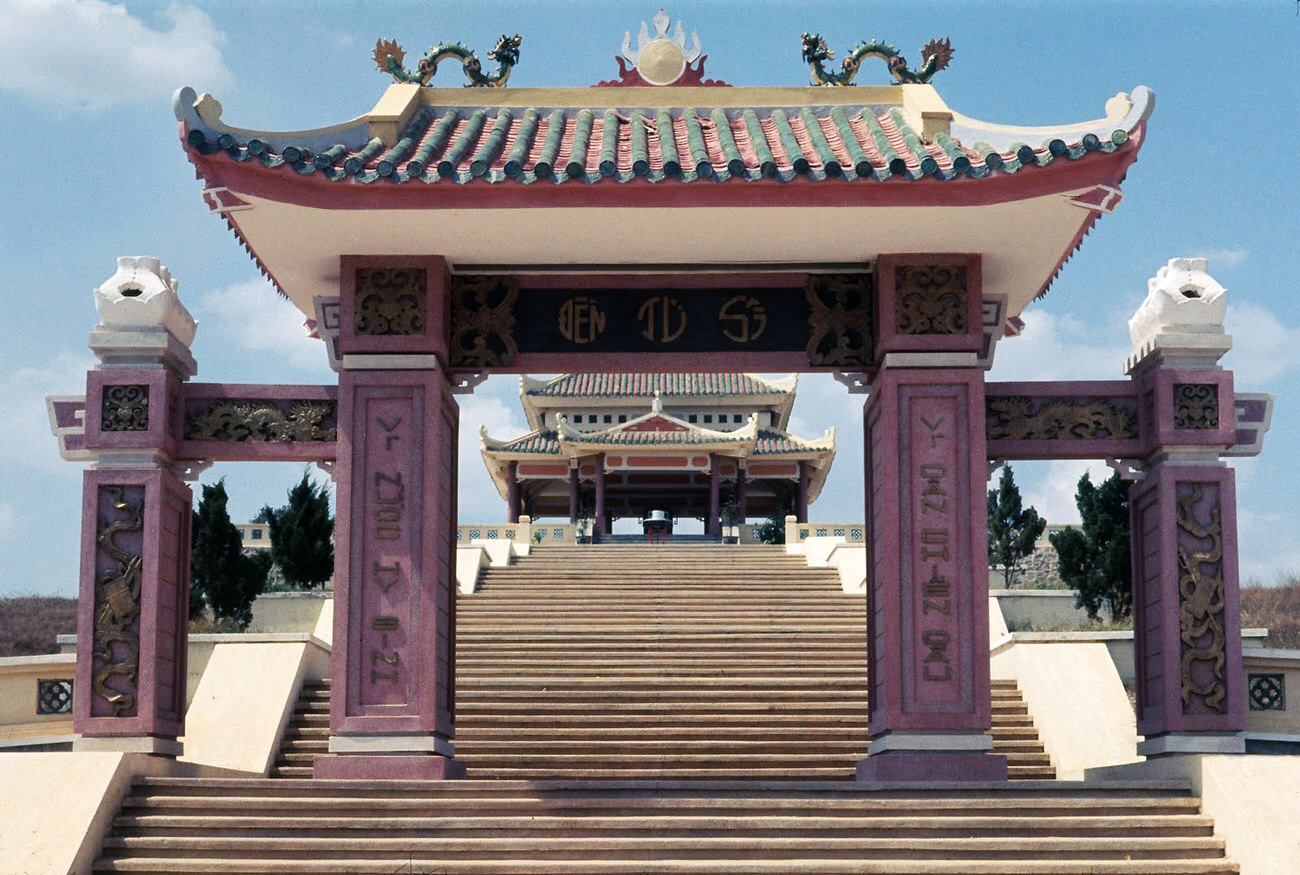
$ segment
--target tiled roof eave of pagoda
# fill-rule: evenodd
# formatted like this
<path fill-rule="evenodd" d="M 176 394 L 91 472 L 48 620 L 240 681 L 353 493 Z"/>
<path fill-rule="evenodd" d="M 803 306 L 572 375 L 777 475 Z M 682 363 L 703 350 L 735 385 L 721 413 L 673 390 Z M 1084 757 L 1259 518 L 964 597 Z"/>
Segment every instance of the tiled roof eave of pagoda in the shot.
<path fill-rule="evenodd" d="M 605 89 L 502 89 L 490 105 L 463 105 L 470 91 L 408 88 L 406 109 L 380 111 L 327 131 L 274 134 L 228 128 L 214 100 L 184 88 L 176 98 L 183 147 L 207 186 L 205 194 L 274 283 L 310 317 L 312 295 L 344 240 L 364 235 L 384 242 L 386 252 L 412 252 L 438 238 L 451 265 L 672 262 L 698 259 L 699 236 L 729 211 L 732 242 L 718 244 L 720 261 L 794 263 L 795 247 L 771 260 L 771 245 L 753 249 L 761 228 L 786 229 L 804 261 L 843 263 L 880 254 L 862 250 L 861 240 L 880 240 L 893 230 L 897 252 L 923 245 L 930 251 L 981 252 L 995 274 L 1000 258 L 1008 265 L 1002 285 L 1012 290 L 1011 316 L 1042 292 L 1100 215 L 1119 201 L 1118 187 L 1141 146 L 1154 97 L 1144 87 L 1110 101 L 1104 120 L 1057 128 L 1014 128 L 978 123 L 948 111 L 929 85 L 879 88 L 699 89 L 698 102 L 683 101 L 680 89 L 636 89 L 675 107 L 592 108 L 591 103 L 621 98 Z M 639 235 L 577 229 L 556 239 L 555 221 L 570 227 L 583 215 L 609 230 L 644 223 L 657 228 L 653 256 Z M 502 253 L 495 235 L 470 235 L 456 210 L 485 210 L 478 222 L 511 224 L 513 245 Z M 308 252 L 284 239 L 285 226 L 307 226 L 321 244 Z M 967 207 L 985 210 L 940 233 L 944 221 L 929 210 Z M 1010 224 L 1037 229 L 988 241 L 972 230 Z M 656 216 L 654 211 L 687 207 L 698 215 L 694 224 Z M 791 102 L 745 105 L 749 93 L 788 98 Z M 564 96 L 567 105 L 540 98 Z"/>
<path fill-rule="evenodd" d="M 984 127 L 963 117 L 956 129 L 979 142 L 959 142 L 951 133 L 953 116 L 928 86 L 845 89 L 730 89 L 732 96 L 755 91 L 755 98 L 775 92 L 807 102 L 787 105 L 718 105 L 717 92 L 697 95 L 707 102 L 615 107 L 593 106 L 585 102 L 617 95 L 578 89 L 528 89 L 539 98 L 565 96 L 571 104 L 529 107 L 502 98 L 480 106 L 464 104 L 465 93 L 394 85 L 372 114 L 326 131 L 273 134 L 227 128 L 219 119 L 220 108 L 205 107 L 188 88 L 177 94 L 176 109 L 183 140 L 193 160 L 212 156 L 228 166 L 259 169 L 302 182 L 423 189 L 454 186 L 559 189 L 599 185 L 745 181 L 763 184 L 793 182 L 938 182 L 1014 178 L 1019 171 L 1056 167 L 1132 148 L 1128 141 L 1143 123 L 1151 101 L 1147 89 L 1136 89 L 1125 113 L 1062 129 Z M 639 89 L 658 104 L 683 96 L 671 90 Z M 907 100 L 919 90 L 930 100 Z M 901 94 L 882 101 L 883 91 Z"/>

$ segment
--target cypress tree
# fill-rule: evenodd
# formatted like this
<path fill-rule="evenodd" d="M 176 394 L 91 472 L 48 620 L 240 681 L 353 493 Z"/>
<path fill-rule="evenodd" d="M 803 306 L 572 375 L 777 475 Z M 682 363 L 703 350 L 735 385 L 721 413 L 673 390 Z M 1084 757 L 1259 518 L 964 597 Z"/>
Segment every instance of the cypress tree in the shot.
<path fill-rule="evenodd" d="M 1025 508 L 1010 465 L 1004 465 L 997 489 L 988 491 L 989 565 L 1003 569 L 1004 587 L 1011 588 L 1020 561 L 1034 552 L 1036 542 L 1044 530 L 1046 523 L 1032 506 Z"/>
<path fill-rule="evenodd" d="M 259 515 L 267 520 L 272 543 L 271 554 L 286 582 L 301 588 L 309 588 L 322 585 L 332 577 L 334 566 L 332 537 L 334 525 L 327 488 L 312 482 L 308 471 L 304 471 L 301 481 L 289 490 L 286 505 L 278 509 L 265 506 Z"/>
<path fill-rule="evenodd" d="M 1096 620 L 1103 606 L 1107 608 L 1113 621 L 1122 620 L 1131 614 L 1132 600 L 1129 511 L 1129 483 L 1115 474 L 1098 488 L 1092 484 L 1086 472 L 1079 481 L 1076 498 L 1082 522 L 1081 530 L 1070 527 L 1051 535 L 1050 539 L 1058 555 L 1060 577 L 1077 590 L 1076 605 L 1086 610 L 1091 619 Z"/>
<path fill-rule="evenodd" d="M 214 485 L 204 485 L 197 510 L 193 512 L 191 566 L 191 619 L 198 618 L 205 604 L 212 609 L 214 619 L 244 629 L 251 620 L 253 602 L 264 589 L 267 569 L 266 560 L 244 555 L 239 531 L 231 520 L 228 510 L 228 498 L 223 479 Z"/>

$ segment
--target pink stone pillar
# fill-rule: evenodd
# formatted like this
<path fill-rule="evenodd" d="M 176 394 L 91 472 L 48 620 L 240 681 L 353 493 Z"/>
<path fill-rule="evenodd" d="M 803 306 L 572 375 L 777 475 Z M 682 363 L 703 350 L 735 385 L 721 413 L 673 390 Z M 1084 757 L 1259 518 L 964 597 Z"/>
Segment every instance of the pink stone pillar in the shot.
<path fill-rule="evenodd" d="M 799 461 L 798 467 L 796 510 L 796 516 L 799 523 L 808 523 L 808 498 L 809 492 L 808 463 L 804 461 Z"/>
<path fill-rule="evenodd" d="M 518 523 L 521 503 L 520 486 L 518 479 L 518 462 L 511 460 L 507 466 L 507 496 L 508 514 L 507 523 Z"/>
<path fill-rule="evenodd" d="M 717 454 L 709 454 L 710 471 L 709 492 L 709 508 L 705 526 L 706 534 L 716 536 L 720 534 L 720 460 Z"/>
<path fill-rule="evenodd" d="M 1006 780 L 1006 757 L 989 753 L 991 716 L 989 668 L 984 374 L 977 362 L 980 339 L 979 259 L 962 256 L 908 256 L 909 261 L 883 256 L 878 264 L 877 372 L 865 408 L 866 516 L 869 560 L 867 585 L 869 718 L 869 756 L 858 765 L 859 780 Z"/>
<path fill-rule="evenodd" d="M 1216 366 L 1231 342 L 1220 326 L 1226 292 L 1203 273 L 1204 261 L 1176 259 L 1152 281 L 1152 296 L 1159 297 L 1167 284 L 1179 306 L 1170 310 L 1187 320 L 1217 306 L 1217 319 L 1189 329 L 1185 324 L 1160 325 L 1144 337 L 1141 323 L 1146 304 L 1130 324 L 1136 350 L 1128 368 L 1144 399 L 1142 426 L 1148 449 L 1129 497 L 1133 571 L 1137 729 L 1144 738 L 1137 753 L 1151 758 L 1181 754 L 1244 753 L 1246 693 L 1242 660 L 1234 471 L 1221 463 L 1219 455 L 1236 442 L 1236 418 L 1232 374 Z M 1202 267 L 1188 270 L 1193 261 Z"/>
<path fill-rule="evenodd" d="M 394 779 L 459 777 L 464 774 L 450 743 L 454 734 L 455 548 L 458 411 L 444 367 L 446 323 L 440 319 L 447 278 L 440 258 L 343 258 L 339 346 L 344 354 L 339 393 L 335 596 L 330 755 L 315 758 L 314 775 L 324 778 Z"/>
<path fill-rule="evenodd" d="M 78 750 L 118 750 L 174 756 L 181 752 L 177 738 L 184 734 L 191 514 L 191 490 L 174 473 L 161 468 L 97 468 L 84 474 L 82 558 L 73 728 L 81 737 L 75 745 Z"/>
<path fill-rule="evenodd" d="M 156 258 L 118 258 L 118 272 L 95 291 L 100 322 L 90 336 L 90 346 L 101 362 L 87 377 L 84 448 L 96 459 L 84 476 L 77 657 L 73 723 L 77 750 L 131 751 L 172 757 L 181 752 L 177 737 L 184 734 L 191 514 L 191 491 L 177 474 L 180 385 L 198 370 L 188 349 L 196 326 L 176 295 L 176 282 Z"/>
<path fill-rule="evenodd" d="M 572 467 L 569 473 L 569 521 L 571 525 L 576 525 L 579 517 L 580 506 L 579 479 L 579 472 L 577 467 Z"/>
<path fill-rule="evenodd" d="M 603 537 L 607 532 L 606 496 L 605 491 L 605 455 L 601 453 L 595 457 L 595 501 L 593 515 L 594 535 Z"/>

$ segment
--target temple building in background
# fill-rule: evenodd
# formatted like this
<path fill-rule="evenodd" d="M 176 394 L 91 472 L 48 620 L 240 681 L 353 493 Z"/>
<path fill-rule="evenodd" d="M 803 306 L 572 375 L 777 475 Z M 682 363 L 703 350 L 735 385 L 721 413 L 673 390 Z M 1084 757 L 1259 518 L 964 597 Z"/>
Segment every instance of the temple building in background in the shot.
<path fill-rule="evenodd" d="M 820 494 L 835 455 L 834 428 L 812 441 L 787 433 L 797 385 L 797 374 L 778 382 L 743 373 L 670 374 L 599 373 L 561 375 L 551 379 L 521 378 L 521 398 L 530 433 L 504 441 L 481 432 L 483 459 L 507 506 L 511 523 L 521 516 L 592 518 L 596 535 L 610 533 L 614 519 L 664 510 L 674 519 L 697 517 L 704 521 L 706 534 L 720 534 L 721 517 L 734 515 L 734 521 L 792 513 L 805 523 L 809 504 Z"/>

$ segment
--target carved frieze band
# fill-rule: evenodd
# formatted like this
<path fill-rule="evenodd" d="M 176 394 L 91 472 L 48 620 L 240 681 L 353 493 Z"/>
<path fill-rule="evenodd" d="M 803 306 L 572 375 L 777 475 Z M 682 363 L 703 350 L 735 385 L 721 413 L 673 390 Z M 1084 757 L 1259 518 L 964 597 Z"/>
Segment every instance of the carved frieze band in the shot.
<path fill-rule="evenodd" d="M 1190 430 L 1211 430 L 1219 428 L 1219 400 L 1217 384 L 1200 384 L 1178 383 L 1173 385 L 1173 394 L 1174 428 Z"/>
<path fill-rule="evenodd" d="M 331 442 L 337 440 L 337 404 L 332 401 L 291 401 L 217 399 L 202 409 L 190 411 L 186 418 L 186 438 L 190 440 L 269 442 Z"/>
<path fill-rule="evenodd" d="M 807 352 L 810 364 L 818 366 L 855 366 L 870 365 L 872 357 L 872 311 L 873 289 L 871 277 L 865 274 L 814 274 L 807 279 L 805 294 L 809 307 L 809 337 Z"/>
<path fill-rule="evenodd" d="M 102 393 L 102 403 L 101 430 L 114 432 L 147 431 L 149 422 L 149 387 L 145 385 L 104 385 Z"/>
<path fill-rule="evenodd" d="M 1136 438 L 1138 433 L 1136 409 L 1129 409 L 1111 399 L 1091 398 L 1008 396 L 991 396 L 986 399 L 986 439 L 991 440 L 1115 440 Z"/>
<path fill-rule="evenodd" d="M 519 289 L 509 278 L 500 276 L 453 276 L 451 280 L 451 323 L 450 356 L 452 365 L 477 367 L 509 366 L 519 354 L 515 336 L 516 317 L 514 311 Z"/>
<path fill-rule="evenodd" d="M 897 268 L 896 276 L 895 309 L 896 333 L 904 335 L 935 335 L 964 334 L 968 329 L 968 296 L 965 268 L 960 266 L 936 265 L 932 266 L 910 266 Z"/>
<path fill-rule="evenodd" d="M 98 522 L 96 541 L 100 561 L 106 558 L 113 564 L 97 576 L 95 590 L 92 686 L 94 696 L 106 703 L 112 716 L 134 716 L 138 689 L 140 600 L 142 577 L 142 555 L 139 549 L 124 548 L 118 541 L 119 536 L 138 532 L 142 529 L 143 488 L 102 485 L 99 496 L 107 496 L 110 506 L 116 514 L 115 520 L 101 517 Z"/>
<path fill-rule="evenodd" d="M 375 336 L 392 335 L 416 335 L 424 333 L 427 313 L 426 270 L 417 268 L 361 268 L 356 271 L 354 330 L 357 335 Z"/>
<path fill-rule="evenodd" d="M 1204 708 L 1226 714 L 1227 691 L 1224 676 L 1226 642 L 1223 619 L 1226 605 L 1222 557 L 1222 527 L 1217 484 L 1180 483 L 1176 511 L 1179 575 L 1178 583 L 1181 649 L 1181 690 L 1184 713 L 1194 713 Z"/>

